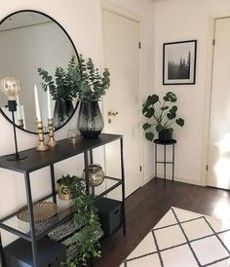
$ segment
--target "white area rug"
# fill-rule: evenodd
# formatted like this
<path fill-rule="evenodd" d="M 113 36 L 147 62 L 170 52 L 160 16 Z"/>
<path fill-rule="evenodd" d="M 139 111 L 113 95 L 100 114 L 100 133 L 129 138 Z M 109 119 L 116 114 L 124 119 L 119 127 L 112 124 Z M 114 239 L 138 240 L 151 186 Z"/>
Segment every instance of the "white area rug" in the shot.
<path fill-rule="evenodd" d="M 193 267 L 200 266 L 230 267 L 230 221 L 224 221 L 208 216 L 176 208 L 171 208 L 148 235 L 144 238 L 134 251 L 129 255 L 125 261 L 120 267 Z"/>

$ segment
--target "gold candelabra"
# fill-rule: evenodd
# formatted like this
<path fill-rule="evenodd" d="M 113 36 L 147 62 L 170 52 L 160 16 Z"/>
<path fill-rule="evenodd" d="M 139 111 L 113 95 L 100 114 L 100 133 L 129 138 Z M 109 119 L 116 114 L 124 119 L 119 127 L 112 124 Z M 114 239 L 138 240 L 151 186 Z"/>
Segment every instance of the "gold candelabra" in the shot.
<path fill-rule="evenodd" d="M 48 119 L 48 133 L 49 131 L 48 139 L 49 137 L 47 144 L 49 147 L 53 147 L 57 146 L 57 142 L 54 137 L 54 128 L 53 119 Z"/>
<path fill-rule="evenodd" d="M 37 120 L 38 137 L 38 144 L 36 150 L 40 152 L 48 150 L 49 148 L 45 143 L 44 132 L 43 125 L 42 121 L 38 122 Z"/>

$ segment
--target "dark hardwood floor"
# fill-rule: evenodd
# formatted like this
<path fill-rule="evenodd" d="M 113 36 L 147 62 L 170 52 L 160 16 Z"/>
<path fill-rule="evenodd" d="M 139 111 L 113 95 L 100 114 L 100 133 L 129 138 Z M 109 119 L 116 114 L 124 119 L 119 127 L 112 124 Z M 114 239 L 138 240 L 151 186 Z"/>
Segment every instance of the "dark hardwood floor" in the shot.
<path fill-rule="evenodd" d="M 118 267 L 122 262 L 137 245 L 169 209 L 172 206 L 210 215 L 223 219 L 227 218 L 230 219 L 230 192 L 213 188 L 199 186 L 176 182 L 172 183 L 168 181 L 166 189 L 164 189 L 162 180 L 158 180 L 157 185 L 153 180 L 126 199 L 127 236 L 123 237 L 122 229 L 111 237 L 105 240 L 103 244 L 102 251 L 103 254 L 101 259 L 95 261 L 93 265 L 95 267 Z"/>

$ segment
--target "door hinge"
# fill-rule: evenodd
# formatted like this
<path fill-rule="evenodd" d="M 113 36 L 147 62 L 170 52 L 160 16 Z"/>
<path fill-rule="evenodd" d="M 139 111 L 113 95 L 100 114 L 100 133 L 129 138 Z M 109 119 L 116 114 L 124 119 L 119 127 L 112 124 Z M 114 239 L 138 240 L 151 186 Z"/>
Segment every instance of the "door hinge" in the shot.
<path fill-rule="evenodd" d="M 142 172 L 142 166 L 140 166 L 139 170 L 140 168 L 140 172 Z"/>
<path fill-rule="evenodd" d="M 214 40 L 213 38 L 212 45 L 215 46 L 216 42 L 215 38 Z"/>
<path fill-rule="evenodd" d="M 210 170 L 209 169 L 209 166 L 207 164 L 206 166 L 206 171 Z"/>
<path fill-rule="evenodd" d="M 138 45 L 139 49 L 141 49 L 142 45 L 142 43 L 140 41 Z"/>

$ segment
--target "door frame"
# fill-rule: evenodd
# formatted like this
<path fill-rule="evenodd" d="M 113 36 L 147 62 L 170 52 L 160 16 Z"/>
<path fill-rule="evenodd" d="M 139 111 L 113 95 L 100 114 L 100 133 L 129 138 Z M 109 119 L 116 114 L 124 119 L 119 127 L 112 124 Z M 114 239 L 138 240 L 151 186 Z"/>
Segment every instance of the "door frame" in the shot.
<path fill-rule="evenodd" d="M 202 185 L 207 186 L 208 184 L 208 176 L 209 172 L 207 168 L 209 161 L 210 145 L 211 123 L 211 106 L 213 86 L 213 75 L 214 63 L 215 47 L 213 44 L 213 40 L 215 39 L 216 29 L 216 24 L 217 20 L 223 19 L 230 18 L 230 11 L 225 11 L 216 13 L 210 15 L 208 19 L 208 27 L 207 44 L 206 49 L 207 47 L 207 54 L 206 52 L 207 60 L 206 62 L 207 66 L 206 75 L 206 79 L 204 107 L 204 121 L 203 128 L 204 126 L 203 137 L 202 162 L 201 171 L 202 176 L 201 179 Z"/>
<path fill-rule="evenodd" d="M 100 9 L 99 7 L 100 13 L 100 38 L 99 36 L 100 48 L 99 52 L 100 64 L 101 68 L 104 68 L 105 66 L 104 51 L 105 53 L 104 44 L 104 37 L 103 16 L 103 12 L 106 11 L 113 13 L 120 16 L 124 18 L 130 19 L 139 24 L 139 37 L 141 42 L 141 28 L 142 24 L 140 16 L 134 12 L 127 9 L 111 2 L 107 0 L 101 0 L 99 1 Z M 139 52 L 139 57 L 140 71 L 139 75 L 140 79 L 140 88 L 138 100 L 139 104 L 142 105 L 143 93 L 142 68 L 143 56 L 142 49 L 140 49 Z M 142 171 L 140 173 L 140 181 L 141 179 L 140 185 L 143 186 L 144 184 L 144 170 L 145 170 L 143 158 L 144 150 L 144 142 L 143 138 L 141 138 L 140 139 L 140 163 L 142 167 Z M 142 115 L 140 112 L 140 114 L 139 121 L 140 119 L 139 136 L 141 137 L 142 135 L 142 129 L 141 125 L 142 119 Z M 106 151 L 104 147 L 104 161 L 105 171 L 106 169 Z M 102 112 L 105 119 L 105 115 L 106 117 L 103 101 L 102 99 Z"/>

